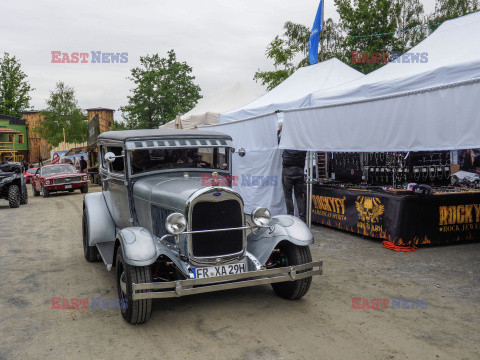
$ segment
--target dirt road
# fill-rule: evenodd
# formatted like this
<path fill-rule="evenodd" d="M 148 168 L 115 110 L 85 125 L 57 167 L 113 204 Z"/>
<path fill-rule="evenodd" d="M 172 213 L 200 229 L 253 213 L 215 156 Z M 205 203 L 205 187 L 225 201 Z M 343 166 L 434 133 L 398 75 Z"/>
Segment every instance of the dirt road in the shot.
<path fill-rule="evenodd" d="M 276 297 L 269 286 L 263 286 L 154 302 L 152 317 L 145 325 L 131 326 L 124 321 L 117 310 L 70 310 L 52 309 L 52 297 L 90 299 L 95 298 L 116 299 L 114 272 L 108 272 L 101 263 L 87 263 L 83 256 L 81 237 L 81 216 L 83 195 L 79 193 L 54 194 L 49 198 L 33 197 L 30 192 L 29 205 L 10 210 L 6 201 L 0 201 L 0 359 L 255 359 L 480 359 L 480 243 L 422 249 L 414 253 L 398 253 L 382 248 L 380 243 L 324 228 L 314 228 L 316 242 L 312 247 L 313 259 L 324 259 L 324 275 L 315 278 L 309 293 L 301 301 L 291 302 Z M 352 297 L 389 299 L 389 309 L 352 309 Z M 429 300 L 427 309 L 392 309 L 392 297 Z"/>

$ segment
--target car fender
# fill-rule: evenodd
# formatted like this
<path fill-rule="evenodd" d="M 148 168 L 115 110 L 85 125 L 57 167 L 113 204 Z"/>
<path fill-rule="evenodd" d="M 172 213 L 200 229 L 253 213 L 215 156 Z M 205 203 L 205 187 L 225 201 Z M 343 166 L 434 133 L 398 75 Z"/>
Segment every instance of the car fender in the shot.
<path fill-rule="evenodd" d="M 102 192 L 95 193 L 91 193 L 84 196 L 84 211 L 88 221 L 89 246 L 93 246 L 98 243 L 111 242 L 115 242 L 115 226 L 107 206 Z"/>
<path fill-rule="evenodd" d="M 263 265 L 266 263 L 275 247 L 282 241 L 287 241 L 296 245 L 302 246 L 306 246 L 314 243 L 314 236 L 306 224 L 298 218 L 290 215 L 280 215 L 272 217 L 268 228 L 261 228 L 251 233 L 247 236 L 247 250 Z"/>
<path fill-rule="evenodd" d="M 154 238 L 148 230 L 142 227 L 128 227 L 118 231 L 116 237 L 120 244 L 124 260 L 130 265 L 135 266 L 146 266 L 155 262 L 157 258 L 157 250 Z"/>

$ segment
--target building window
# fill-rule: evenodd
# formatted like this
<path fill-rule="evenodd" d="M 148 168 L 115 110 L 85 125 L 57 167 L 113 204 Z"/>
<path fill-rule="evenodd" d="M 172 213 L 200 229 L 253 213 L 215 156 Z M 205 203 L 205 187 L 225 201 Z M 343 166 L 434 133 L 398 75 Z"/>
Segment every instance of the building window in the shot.
<path fill-rule="evenodd" d="M 19 144 L 23 144 L 24 142 L 24 136 L 23 134 L 19 134 L 18 137 L 18 142 Z"/>
<path fill-rule="evenodd" d="M 14 142 L 14 134 L 9 134 L 8 139 L 9 137 L 9 142 L 12 143 Z"/>

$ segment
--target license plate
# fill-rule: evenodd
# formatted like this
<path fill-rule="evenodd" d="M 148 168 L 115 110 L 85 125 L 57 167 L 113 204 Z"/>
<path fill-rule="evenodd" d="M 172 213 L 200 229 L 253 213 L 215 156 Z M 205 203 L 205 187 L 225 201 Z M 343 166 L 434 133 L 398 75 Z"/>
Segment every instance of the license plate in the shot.
<path fill-rule="evenodd" d="M 245 262 L 236 263 L 227 265 L 198 268 L 192 268 L 193 272 L 196 279 L 215 277 L 243 273 L 247 272 L 247 267 Z"/>
<path fill-rule="evenodd" d="M 65 189 L 69 189 L 72 188 L 72 185 L 65 185 Z"/>

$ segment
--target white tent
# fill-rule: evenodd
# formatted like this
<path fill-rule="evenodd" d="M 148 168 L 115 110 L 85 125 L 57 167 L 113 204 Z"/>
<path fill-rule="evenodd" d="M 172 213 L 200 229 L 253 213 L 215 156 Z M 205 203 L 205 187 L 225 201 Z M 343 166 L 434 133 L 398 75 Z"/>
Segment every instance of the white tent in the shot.
<path fill-rule="evenodd" d="M 277 135 L 278 123 L 278 115 L 275 111 L 287 109 L 309 104 L 309 98 L 313 91 L 325 89 L 363 77 L 364 75 L 335 59 L 311 66 L 299 69 L 282 83 L 262 97 L 244 107 L 228 113 L 221 113 L 220 124 L 208 129 L 218 131 L 231 135 L 236 149 L 242 148 L 246 149 L 246 156 L 242 158 L 235 154 L 233 164 L 233 176 L 237 176 L 239 180 L 236 190 L 243 197 L 245 204 L 245 210 L 249 212 L 259 205 L 267 206 L 274 215 L 286 213 L 281 177 L 282 168 L 281 161 L 282 150 L 278 149 Z M 255 115 L 254 119 L 238 120 L 242 117 Z M 247 181 L 254 178 L 256 182 Z M 222 123 L 222 119 L 228 122 Z"/>
<path fill-rule="evenodd" d="M 301 108 L 311 106 L 311 94 L 316 91 L 321 92 L 327 89 L 356 80 L 364 76 L 363 74 L 353 69 L 337 59 L 334 58 L 311 66 L 301 68 L 276 87 L 258 99 L 232 111 L 224 112 L 220 115 L 220 123 L 240 120 L 267 114 L 280 110 Z"/>
<path fill-rule="evenodd" d="M 412 62 L 412 56 L 405 55 L 397 62 L 392 62 L 356 81 L 325 92 L 315 93 L 311 100 L 314 107 L 307 109 L 298 109 L 285 112 L 281 148 L 328 151 L 395 151 L 448 150 L 480 147 L 480 12 L 445 22 L 430 36 L 407 53 L 428 57 L 428 62 Z"/>
<path fill-rule="evenodd" d="M 179 128 L 180 125 L 184 129 L 195 129 L 200 126 L 210 125 L 218 123 L 219 114 L 223 112 L 231 110 L 255 100 L 257 97 L 243 86 L 239 83 L 235 84 L 235 85 L 228 87 L 206 96 L 200 99 L 195 107 L 185 114 L 181 116 L 180 120 L 173 120 L 161 126 L 162 129 L 175 128 Z"/>

